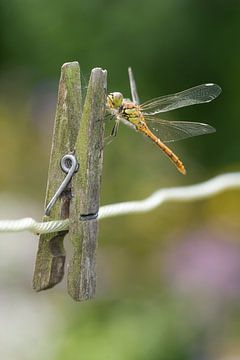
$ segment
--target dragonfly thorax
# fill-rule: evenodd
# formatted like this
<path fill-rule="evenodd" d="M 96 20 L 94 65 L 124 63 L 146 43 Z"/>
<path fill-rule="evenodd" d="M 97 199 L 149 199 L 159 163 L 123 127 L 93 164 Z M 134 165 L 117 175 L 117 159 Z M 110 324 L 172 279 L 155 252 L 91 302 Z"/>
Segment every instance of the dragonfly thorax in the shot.
<path fill-rule="evenodd" d="M 140 124 L 144 119 L 143 115 L 140 109 L 140 106 L 129 100 L 125 99 L 124 98 L 123 103 L 121 109 L 121 115 L 122 117 L 130 122 L 135 125 Z"/>

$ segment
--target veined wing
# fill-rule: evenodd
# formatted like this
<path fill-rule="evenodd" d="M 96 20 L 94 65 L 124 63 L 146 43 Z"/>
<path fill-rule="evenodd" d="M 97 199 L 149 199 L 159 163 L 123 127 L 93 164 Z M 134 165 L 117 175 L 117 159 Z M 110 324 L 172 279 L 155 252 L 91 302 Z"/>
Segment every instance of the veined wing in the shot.
<path fill-rule="evenodd" d="M 196 136 L 201 135 L 212 133 L 216 131 L 213 127 L 207 124 L 203 123 L 183 121 L 171 121 L 156 119 L 152 117 L 146 116 L 145 119 L 148 127 L 158 136 L 161 141 L 166 142 L 172 142 L 192 137 Z"/>
<path fill-rule="evenodd" d="M 131 66 L 130 68 L 129 66 L 128 71 L 130 86 L 131 93 L 132 99 L 132 100 L 135 104 L 139 104 L 140 102 L 139 103 L 139 98 L 137 90 L 136 84 L 133 73 Z"/>
<path fill-rule="evenodd" d="M 221 88 L 215 84 L 210 83 L 208 84 L 203 84 L 186 90 L 175 94 L 160 97 L 146 102 L 141 105 L 141 109 L 144 114 L 152 115 L 160 113 L 165 112 L 179 108 L 196 104 L 205 103 L 209 102 L 216 98 L 221 92 Z"/>

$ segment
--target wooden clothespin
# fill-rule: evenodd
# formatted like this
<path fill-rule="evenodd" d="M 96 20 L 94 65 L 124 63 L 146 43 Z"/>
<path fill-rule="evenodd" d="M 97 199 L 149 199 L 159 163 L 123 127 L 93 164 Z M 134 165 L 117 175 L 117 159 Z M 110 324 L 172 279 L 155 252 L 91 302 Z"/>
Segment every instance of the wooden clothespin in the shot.
<path fill-rule="evenodd" d="M 99 204 L 100 183 L 102 169 L 105 107 L 106 99 L 106 85 L 107 71 L 97 68 L 92 70 L 88 86 L 86 98 L 83 107 L 82 102 L 79 64 L 75 62 L 63 64 L 59 84 L 58 99 L 53 136 L 45 204 L 45 214 L 43 221 L 57 220 L 69 218 L 69 231 L 62 231 L 56 233 L 44 234 L 40 236 L 33 280 L 33 288 L 37 291 L 48 289 L 59 283 L 64 275 L 65 253 L 63 242 L 65 235 L 69 232 L 69 237 L 73 247 L 73 255 L 69 262 L 68 271 L 68 291 L 74 300 L 86 300 L 94 297 L 96 284 L 96 271 L 97 219 Z M 60 188 L 65 180 L 64 189 Z M 64 171 L 68 172 L 67 177 Z"/>

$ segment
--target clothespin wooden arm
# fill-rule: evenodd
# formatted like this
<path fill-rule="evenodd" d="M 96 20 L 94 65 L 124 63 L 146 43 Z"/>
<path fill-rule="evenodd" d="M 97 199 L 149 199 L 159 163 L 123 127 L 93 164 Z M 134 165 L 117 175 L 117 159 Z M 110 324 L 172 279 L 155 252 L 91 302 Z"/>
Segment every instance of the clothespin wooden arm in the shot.
<path fill-rule="evenodd" d="M 60 160 L 65 155 L 74 152 L 76 140 L 79 128 L 82 111 L 81 86 L 80 79 L 80 70 L 78 62 L 65 63 L 62 67 L 59 86 L 57 106 L 55 120 L 50 160 L 45 204 L 45 208 L 63 180 L 65 176 L 64 172 L 60 169 Z M 33 279 L 33 287 L 37 292 L 45 289 L 51 288 L 62 280 L 64 274 L 65 254 L 63 243 L 64 237 L 68 231 L 62 231 L 57 233 L 45 234 L 40 236 Z M 71 197 L 71 187 L 69 183 L 67 188 L 51 209 L 49 216 L 44 216 L 43 221 L 64 219 L 69 217 L 69 208 Z"/>
<path fill-rule="evenodd" d="M 70 207 L 70 214 L 69 237 L 73 247 L 73 255 L 69 262 L 68 279 L 68 291 L 75 301 L 86 300 L 95 297 L 96 279 L 96 256 L 98 225 L 97 217 L 99 208 L 100 186 L 102 169 L 103 155 L 104 127 L 104 121 L 106 98 L 106 94 L 107 72 L 99 68 L 92 69 L 86 97 L 78 136 L 76 142 L 76 152 L 80 166 L 80 168 L 72 180 L 73 194 Z"/>

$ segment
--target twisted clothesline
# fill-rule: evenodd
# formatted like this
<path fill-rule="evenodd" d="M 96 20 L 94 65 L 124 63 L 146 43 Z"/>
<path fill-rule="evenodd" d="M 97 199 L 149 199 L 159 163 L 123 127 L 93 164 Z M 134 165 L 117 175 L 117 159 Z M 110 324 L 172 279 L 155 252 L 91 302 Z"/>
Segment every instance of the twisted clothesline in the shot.
<path fill-rule="evenodd" d="M 229 189 L 240 188 L 240 172 L 230 173 L 220 175 L 205 182 L 194 185 L 161 189 L 155 192 L 144 200 L 124 202 L 102 206 L 99 210 L 98 220 L 99 219 L 133 213 L 142 213 L 151 211 L 165 202 L 170 201 L 190 201 L 198 199 L 203 199 L 212 196 Z M 33 233 L 37 234 L 54 232 L 68 229 L 69 225 L 69 219 L 63 220 L 44 222 L 37 222 L 31 218 L 25 218 L 17 220 L 4 220 L 0 221 L 0 232 L 16 232 L 28 230 Z"/>

